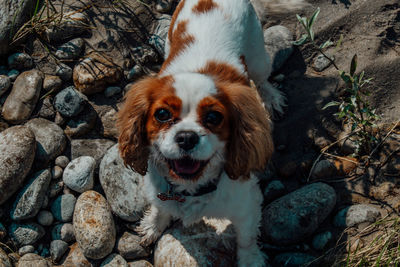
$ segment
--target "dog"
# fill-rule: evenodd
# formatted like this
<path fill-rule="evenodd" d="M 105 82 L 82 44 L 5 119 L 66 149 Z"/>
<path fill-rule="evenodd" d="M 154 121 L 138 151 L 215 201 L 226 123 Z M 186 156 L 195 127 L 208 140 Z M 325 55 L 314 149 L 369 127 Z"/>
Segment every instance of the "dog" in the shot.
<path fill-rule="evenodd" d="M 265 266 L 265 257 L 257 244 L 263 197 L 254 173 L 265 168 L 273 152 L 270 112 L 282 113 L 285 100 L 283 95 L 268 82 L 271 71 L 271 60 L 264 47 L 262 27 L 250 0 L 181 0 L 172 17 L 165 49 L 166 58 L 158 74 L 144 78 L 133 85 L 126 95 L 124 104 L 118 115 L 117 126 L 119 130 L 119 150 L 125 165 L 144 176 L 144 194 L 151 206 L 142 219 L 137 230 L 142 236 L 142 245 L 148 245 L 157 240 L 173 219 L 180 219 L 185 227 L 200 221 L 203 216 L 230 219 L 237 234 L 237 258 L 239 266 Z M 262 0 L 256 7 L 276 9 L 290 9 L 293 3 L 299 6 L 300 0 Z M 256 88 L 250 86 L 250 80 L 254 81 Z"/>

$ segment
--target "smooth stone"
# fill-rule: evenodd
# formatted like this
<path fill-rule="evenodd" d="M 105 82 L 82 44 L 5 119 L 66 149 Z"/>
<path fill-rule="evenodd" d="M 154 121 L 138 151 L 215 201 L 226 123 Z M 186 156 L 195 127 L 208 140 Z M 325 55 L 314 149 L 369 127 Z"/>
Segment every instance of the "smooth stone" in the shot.
<path fill-rule="evenodd" d="M 0 96 L 4 94 L 4 93 L 8 91 L 8 90 L 11 86 L 11 79 L 8 77 L 4 75 L 0 75 Z"/>
<path fill-rule="evenodd" d="M 11 80 L 12 81 L 14 82 L 20 73 L 21 72 L 15 69 L 13 69 L 11 70 L 7 73 L 7 75 Z"/>
<path fill-rule="evenodd" d="M 123 267 L 128 267 L 128 263 L 126 261 L 122 256 L 115 253 L 112 254 L 111 254 L 101 263 L 100 267 L 116 267 L 114 266 Z"/>
<path fill-rule="evenodd" d="M 317 250 L 323 250 L 333 238 L 332 233 L 329 231 L 325 231 L 314 236 L 312 243 L 313 248 Z"/>
<path fill-rule="evenodd" d="M 75 211 L 74 210 L 73 222 L 74 230 L 76 239 L 85 256 L 92 259 L 100 259 L 110 254 L 114 247 L 116 239 L 116 231 L 114 222 L 110 207 L 105 198 L 100 194 L 94 191 L 86 191 L 80 195 L 77 201 Z"/>
<path fill-rule="evenodd" d="M 71 139 L 71 159 L 73 160 L 79 157 L 84 156 L 89 156 L 93 157 L 96 161 L 96 172 L 104 155 L 105 155 L 109 148 L 115 144 L 115 142 L 108 139 Z"/>
<path fill-rule="evenodd" d="M 60 59 L 66 60 L 70 60 L 78 58 L 82 52 L 84 47 L 84 42 L 82 38 L 78 38 L 70 40 L 66 43 L 62 44 L 57 50 L 54 55 Z"/>
<path fill-rule="evenodd" d="M 4 250 L 0 248 L 0 266 L 3 267 L 11 267 L 13 266 L 10 260 L 7 255 L 4 251 Z"/>
<path fill-rule="evenodd" d="M 57 94 L 55 98 L 54 106 L 58 112 L 62 115 L 66 117 L 72 117 L 78 115 L 84 108 L 84 106 L 87 101 L 87 97 L 78 91 L 72 86 L 71 86 L 64 89 Z"/>
<path fill-rule="evenodd" d="M 31 129 L 35 136 L 37 142 L 37 146 L 35 158 L 36 163 L 40 166 L 47 166 L 48 163 L 53 160 L 63 152 L 66 146 L 67 141 L 65 136 L 61 127 L 54 123 L 48 120 L 41 118 L 36 118 L 27 122 L 26 126 Z"/>
<path fill-rule="evenodd" d="M 262 230 L 264 238 L 272 243 L 282 245 L 294 244 L 300 242 L 315 232 L 318 227 L 326 218 L 329 215 L 336 203 L 336 193 L 332 187 L 323 183 L 315 183 L 303 187 L 274 201 L 265 207 L 263 211 Z"/>
<path fill-rule="evenodd" d="M 61 223 L 63 224 L 58 224 L 53 228 L 51 233 L 53 241 L 54 240 L 62 240 L 68 243 L 73 242 L 75 241 L 75 237 L 73 225 L 70 223 Z"/>
<path fill-rule="evenodd" d="M 89 190 L 93 188 L 94 182 L 94 173 L 96 162 L 94 158 L 89 156 L 81 156 L 71 161 L 65 169 L 63 174 L 63 178 L 64 184 L 68 186 L 71 189 L 77 192 L 82 193 Z"/>
<path fill-rule="evenodd" d="M 58 262 L 66 252 L 68 249 L 68 243 L 64 242 L 66 241 L 58 240 L 52 240 L 50 244 L 50 251 L 51 259 L 56 262 Z"/>
<path fill-rule="evenodd" d="M 145 248 L 140 245 L 141 237 L 135 234 L 128 232 L 124 232 L 117 242 L 116 248 L 118 252 L 124 259 L 129 260 L 133 260 L 147 257 L 151 254 Z"/>
<path fill-rule="evenodd" d="M 44 226 L 49 226 L 53 223 L 54 219 L 53 215 L 50 211 L 44 210 L 43 210 L 38 213 L 37 218 L 38 223 Z"/>
<path fill-rule="evenodd" d="M 70 194 L 65 194 L 56 198 L 51 206 L 51 211 L 56 220 L 63 222 L 69 222 L 72 220 L 74 211 L 76 205 L 76 201 L 77 201 L 74 195 Z"/>
<path fill-rule="evenodd" d="M 85 107 L 83 111 L 79 114 L 68 121 L 65 127 L 64 133 L 71 138 L 76 138 L 82 136 L 86 134 L 91 130 L 92 130 L 96 123 L 97 118 L 97 114 L 93 107 L 89 104 L 84 106 Z"/>
<path fill-rule="evenodd" d="M 34 134 L 30 129 L 24 126 L 15 126 L 5 130 L 0 133 L 0 205 L 4 203 L 9 198 L 19 189 L 30 170 L 33 162 L 36 148 L 36 143 Z"/>
<path fill-rule="evenodd" d="M 35 217 L 41 208 L 43 204 L 44 198 L 50 183 L 51 178 L 51 174 L 49 170 L 45 169 L 40 171 L 33 174 L 24 187 L 19 193 L 15 201 L 11 210 L 10 215 L 13 220 L 22 220 L 29 219 Z"/>
<path fill-rule="evenodd" d="M 338 212 L 334 219 L 334 225 L 337 227 L 351 227 L 361 223 L 366 222 L 372 223 L 376 221 L 381 215 L 381 210 L 374 206 L 367 204 L 357 204 L 350 206 L 343 209 Z"/>
<path fill-rule="evenodd" d="M 64 185 L 63 181 L 53 181 L 55 180 L 51 181 L 49 188 L 49 197 L 52 198 L 56 197 L 63 189 Z"/>
<path fill-rule="evenodd" d="M 99 172 L 99 179 L 107 199 L 111 206 L 112 212 L 122 219 L 130 222 L 134 222 L 140 219 L 143 211 L 147 203 L 142 192 L 144 189 L 143 176 L 125 167 L 118 150 L 118 143 L 108 150 L 108 151 L 101 161 Z"/>
<path fill-rule="evenodd" d="M 315 58 L 315 59 L 313 63 L 313 69 L 317 71 L 317 72 L 321 72 L 327 68 L 332 64 L 330 60 L 325 57 L 324 55 L 320 54 Z"/>
<path fill-rule="evenodd" d="M 50 267 L 53 265 L 45 259 L 39 255 L 32 253 L 28 253 L 21 257 L 19 261 L 18 262 L 18 267 Z"/>
<path fill-rule="evenodd" d="M 133 81 L 137 79 L 143 75 L 143 68 L 139 65 L 137 64 L 131 68 L 125 75 L 126 80 L 129 81 Z"/>
<path fill-rule="evenodd" d="M 62 156 L 58 156 L 55 160 L 55 165 L 56 165 L 64 169 L 69 163 L 70 161 L 67 156 L 63 155 Z"/>
<path fill-rule="evenodd" d="M 52 174 L 52 178 L 56 180 L 60 179 L 61 178 L 63 174 L 63 170 L 62 168 L 58 166 L 54 166 L 52 169 L 51 174 Z"/>
<path fill-rule="evenodd" d="M 58 76 L 54 75 L 45 75 L 43 83 L 43 90 L 46 92 L 58 92 L 59 89 L 61 89 L 63 83 L 62 79 Z"/>
<path fill-rule="evenodd" d="M 264 191 L 264 201 L 267 203 L 280 197 L 285 194 L 286 189 L 282 182 L 278 180 L 274 180 L 270 181 Z"/>
<path fill-rule="evenodd" d="M 149 262 L 145 260 L 138 260 L 140 261 L 128 262 L 128 266 L 131 267 L 153 267 L 153 265 Z"/>
<path fill-rule="evenodd" d="M 337 175 L 336 167 L 328 160 L 320 160 L 315 166 L 312 172 L 312 177 L 318 179 L 328 179 L 332 177 L 333 176 Z"/>
<path fill-rule="evenodd" d="M 122 90 L 122 88 L 117 86 L 113 86 L 111 87 L 107 87 L 104 92 L 104 95 L 109 98 L 115 95 L 120 93 Z"/>
<path fill-rule="evenodd" d="M 9 234 L 11 238 L 16 244 L 18 246 L 30 245 L 33 244 L 45 235 L 45 231 L 43 227 L 41 225 L 34 223 L 20 224 L 16 223 L 12 223 L 9 230 Z"/>
<path fill-rule="evenodd" d="M 27 245 L 22 247 L 18 250 L 18 254 L 21 256 L 22 256 L 29 253 L 34 253 L 35 249 L 36 248 L 32 245 Z"/>
<path fill-rule="evenodd" d="M 287 28 L 281 25 L 278 25 L 267 28 L 264 32 L 264 41 L 265 47 L 269 54 L 271 58 L 272 62 L 272 68 L 274 72 L 280 69 L 293 52 L 293 33 Z"/>
<path fill-rule="evenodd" d="M 52 104 L 53 100 L 51 96 L 47 96 L 49 97 L 46 97 L 42 100 L 40 100 L 38 106 L 39 110 L 38 115 L 43 118 L 49 120 L 53 120 L 56 114 L 56 112 Z"/>
<path fill-rule="evenodd" d="M 3 118 L 10 123 L 17 124 L 29 119 L 35 107 L 39 97 L 42 86 L 44 76 L 43 73 L 35 69 L 23 72 L 18 77 L 14 83 L 11 92 L 7 98 L 3 106 L 2 111 Z"/>
<path fill-rule="evenodd" d="M 15 69 L 19 70 L 31 68 L 33 67 L 33 62 L 32 57 L 25 53 L 14 53 L 8 57 L 8 67 L 11 69 Z"/>
<path fill-rule="evenodd" d="M 170 11 L 172 4 L 172 0 L 157 0 L 156 8 L 157 12 L 164 13 L 166 13 Z"/>
<path fill-rule="evenodd" d="M 275 266 L 296 267 L 303 266 L 308 266 L 312 267 L 313 266 L 317 266 L 316 264 L 306 265 L 308 264 L 315 260 L 315 257 L 304 253 L 294 252 L 285 252 L 287 253 L 278 254 L 274 259 L 272 265 Z"/>
<path fill-rule="evenodd" d="M 74 244 L 70 246 L 70 250 L 67 256 L 63 262 L 62 261 L 61 266 L 70 267 L 76 267 L 74 266 L 81 267 L 92 267 L 95 265 L 92 265 L 90 261 L 86 258 L 79 247 L 77 243 L 74 243 Z"/>
<path fill-rule="evenodd" d="M 87 31 L 88 27 L 88 20 L 85 14 L 76 12 L 75 10 L 70 12 L 64 13 L 61 22 L 54 23 L 54 26 L 50 25 L 50 26 L 46 28 L 45 34 L 49 42 L 59 42 L 79 35 Z"/>

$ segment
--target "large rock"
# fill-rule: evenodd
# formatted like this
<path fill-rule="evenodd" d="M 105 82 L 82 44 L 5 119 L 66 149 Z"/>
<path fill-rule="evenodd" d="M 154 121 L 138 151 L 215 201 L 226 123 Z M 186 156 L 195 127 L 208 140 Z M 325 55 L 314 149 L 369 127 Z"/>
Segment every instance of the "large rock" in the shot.
<path fill-rule="evenodd" d="M 13 87 L 3 106 L 2 110 L 2 114 L 5 120 L 15 124 L 20 123 L 28 119 L 33 111 L 37 103 L 42 86 L 44 76 L 42 72 L 35 69 L 27 71 L 19 75 L 14 83 Z"/>
<path fill-rule="evenodd" d="M 101 259 L 111 253 L 115 244 L 116 238 L 116 231 L 110 207 L 105 198 L 100 194 L 94 191 L 86 191 L 78 198 L 74 212 L 73 221 L 75 236 L 80 248 L 85 256 L 92 259 Z"/>
<path fill-rule="evenodd" d="M 33 66 L 33 61 L 31 57 L 27 54 L 25 53 L 14 53 L 8 57 L 8 63 L 9 69 L 14 69 L 21 70 L 34 67 Z"/>
<path fill-rule="evenodd" d="M 82 94 L 78 91 L 72 86 L 69 86 L 58 93 L 55 98 L 54 105 L 57 111 L 61 114 L 66 117 L 72 117 L 78 115 L 84 108 L 84 106 L 87 100 L 87 97 Z"/>
<path fill-rule="evenodd" d="M 337 214 L 334 219 L 334 225 L 338 227 L 351 227 L 364 222 L 368 222 L 372 223 L 376 221 L 381 215 L 381 210 L 377 207 L 372 205 L 364 204 L 357 204 L 345 208 L 341 210 Z"/>
<path fill-rule="evenodd" d="M 27 253 L 29 254 L 25 254 L 23 257 L 22 256 L 18 262 L 18 267 L 51 267 L 52 265 L 51 263 L 42 257 L 36 254 L 32 253 Z"/>
<path fill-rule="evenodd" d="M 10 260 L 5 252 L 0 248 L 0 266 L 5 267 L 12 267 L 11 261 Z"/>
<path fill-rule="evenodd" d="M 45 196 L 50 183 L 51 178 L 51 174 L 49 169 L 45 169 L 47 170 L 42 170 L 33 174 L 31 179 L 27 183 L 25 187 L 19 193 L 11 211 L 11 218 L 14 220 L 22 220 L 32 218 L 36 216 L 42 206 Z"/>
<path fill-rule="evenodd" d="M 6 92 L 7 92 L 11 85 L 11 80 L 8 76 L 4 75 L 0 75 L 0 96 L 1 96 Z"/>
<path fill-rule="evenodd" d="M 42 118 L 36 118 L 27 122 L 26 126 L 31 129 L 35 136 L 37 143 L 37 148 L 35 158 L 37 164 L 43 167 L 53 160 L 63 152 L 66 146 L 66 138 L 64 134 L 62 129 L 56 124 L 52 122 Z"/>
<path fill-rule="evenodd" d="M 17 245 L 18 246 L 29 245 L 33 244 L 45 235 L 45 231 L 43 227 L 38 224 L 35 223 L 23 224 L 12 223 L 10 227 L 9 233 L 11 238 Z"/>
<path fill-rule="evenodd" d="M 263 212 L 262 229 L 264 237 L 271 242 L 281 245 L 293 244 L 303 240 L 314 232 L 325 218 L 329 215 L 336 203 L 336 194 L 333 188 L 323 183 L 315 183 L 303 187 L 274 201 L 264 208 Z"/>
<path fill-rule="evenodd" d="M 74 195 L 70 194 L 65 194 L 56 198 L 53 203 L 51 207 L 51 210 L 53 215 L 58 221 L 65 222 L 69 222 L 72 220 L 75 207 L 77 201 Z"/>
<path fill-rule="evenodd" d="M 71 189 L 77 192 L 82 193 L 89 190 L 93 188 L 94 182 L 94 173 L 96 162 L 94 158 L 89 156 L 81 156 L 71 161 L 67 166 L 64 171 L 63 176 L 63 180 L 65 184 Z"/>
<path fill-rule="evenodd" d="M 4 203 L 9 197 L 15 193 L 22 184 L 26 176 L 29 172 L 33 162 L 35 153 L 36 145 L 35 137 L 33 133 L 29 128 L 22 126 L 15 126 L 10 128 L 9 128 L 0 133 L 0 205 Z"/>
<path fill-rule="evenodd" d="M 134 222 L 140 219 L 143 210 L 146 204 L 143 194 L 143 177 L 137 173 L 125 167 L 118 151 L 118 145 L 114 145 L 106 154 L 101 161 L 99 173 L 100 182 L 105 193 L 107 200 L 110 204 L 113 212 L 122 219 L 127 221 Z"/>
<path fill-rule="evenodd" d="M 124 232 L 122 236 L 119 239 L 116 246 L 117 250 L 122 257 L 127 260 L 133 260 L 147 257 L 151 254 L 145 248 L 140 245 L 141 237 L 132 233 L 128 232 Z"/>
<path fill-rule="evenodd" d="M 204 266 L 236 266 L 236 260 L 234 246 L 234 239 L 233 228 L 229 221 L 225 220 L 205 219 L 189 228 L 186 228 L 179 224 L 166 232 L 158 241 L 154 253 L 154 267 L 187 266 L 197 267 Z M 230 244 L 229 248 L 225 247 Z"/>

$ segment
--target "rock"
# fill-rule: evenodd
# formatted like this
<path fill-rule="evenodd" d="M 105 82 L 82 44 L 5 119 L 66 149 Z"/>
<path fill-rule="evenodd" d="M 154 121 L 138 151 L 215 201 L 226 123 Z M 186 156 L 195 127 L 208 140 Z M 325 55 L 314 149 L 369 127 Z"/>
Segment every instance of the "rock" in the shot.
<path fill-rule="evenodd" d="M 32 176 L 18 195 L 15 201 L 11 210 L 10 215 L 13 220 L 23 220 L 32 218 L 36 216 L 42 206 L 44 198 L 50 183 L 51 177 L 51 172 L 47 169 L 34 173 Z"/>
<path fill-rule="evenodd" d="M 60 77 L 62 81 L 67 81 L 71 80 L 73 71 L 69 66 L 63 63 L 58 61 L 47 54 L 46 56 L 40 55 L 38 58 L 39 62 L 35 60 L 36 64 L 36 67 L 46 74 Z"/>
<path fill-rule="evenodd" d="M 6 229 L 2 223 L 0 223 L 0 241 L 4 239 L 6 237 L 7 233 Z M 1 215 L 0 213 L 0 217 L 2 217 Z"/>
<path fill-rule="evenodd" d="M 58 262 L 66 252 L 68 249 L 68 243 L 65 242 L 61 240 L 53 240 L 50 244 L 50 254 L 53 261 Z"/>
<path fill-rule="evenodd" d="M 60 166 L 58 167 L 64 168 L 68 165 L 70 161 L 69 161 L 68 157 L 67 157 L 63 155 L 58 157 L 57 157 L 55 161 L 55 165 Z"/>
<path fill-rule="evenodd" d="M 140 65 L 136 64 L 130 70 L 124 74 L 127 81 L 133 81 L 137 79 L 143 75 L 143 69 Z"/>
<path fill-rule="evenodd" d="M 171 21 L 171 16 L 167 14 L 163 14 L 163 15 L 157 17 L 157 21 L 153 24 L 153 29 L 151 30 L 152 36 L 150 37 L 149 44 L 156 48 L 158 53 L 164 58 L 165 48 L 165 42 L 167 38 L 169 28 Z"/>
<path fill-rule="evenodd" d="M 317 72 L 321 72 L 327 68 L 331 65 L 331 61 L 327 59 L 324 55 L 320 54 L 318 54 L 313 63 L 313 69 L 317 71 Z"/>
<path fill-rule="evenodd" d="M 63 82 L 62 79 L 58 76 L 54 75 L 45 75 L 45 77 L 43 83 L 43 90 L 46 92 L 58 92 L 59 88 L 60 90 Z"/>
<path fill-rule="evenodd" d="M 54 166 L 52 169 L 51 174 L 52 174 L 52 178 L 55 180 L 57 180 L 61 178 L 63 174 L 63 170 L 62 168 L 58 166 Z"/>
<path fill-rule="evenodd" d="M 49 198 L 47 194 L 45 194 L 42 206 L 42 207 L 40 208 L 45 209 L 48 207 L 49 203 Z"/>
<path fill-rule="evenodd" d="M 63 181 L 54 181 L 54 180 L 50 183 L 49 192 L 49 197 L 52 198 L 53 198 L 59 194 L 62 190 L 64 185 Z"/>
<path fill-rule="evenodd" d="M 116 266 L 121 267 L 128 267 L 128 264 L 124 258 L 117 254 L 114 253 L 110 255 L 101 263 L 100 267 L 112 267 Z"/>
<path fill-rule="evenodd" d="M 6 92 L 7 92 L 11 85 L 11 79 L 8 77 L 4 75 L 0 75 L 0 96 L 4 94 Z"/>
<path fill-rule="evenodd" d="M 53 223 L 54 219 L 54 218 L 51 212 L 45 210 L 41 210 L 43 211 L 40 211 L 37 217 L 37 219 L 38 223 L 44 226 L 49 226 Z"/>
<path fill-rule="evenodd" d="M 314 237 L 312 241 L 312 245 L 314 249 L 318 250 L 322 250 L 327 247 L 327 246 L 332 239 L 332 234 L 330 231 L 327 231 L 320 233 L 315 236 Z"/>
<path fill-rule="evenodd" d="M 368 222 L 372 223 L 376 221 L 381 215 L 381 210 L 374 206 L 366 204 L 357 204 L 345 208 L 341 210 L 337 214 L 334 219 L 334 225 L 337 227 L 351 227 L 364 222 Z"/>
<path fill-rule="evenodd" d="M 64 14 L 61 22 L 54 23 L 54 25 L 46 28 L 45 34 L 49 42 L 59 42 L 79 35 L 87 31 L 88 27 L 88 21 L 86 17 L 83 13 L 77 13 L 76 11 L 72 11 Z"/>
<path fill-rule="evenodd" d="M 68 243 L 76 241 L 75 240 L 75 236 L 74 232 L 73 225 L 69 223 L 63 223 L 61 224 L 57 224 L 53 229 L 51 235 L 52 233 L 52 239 L 55 240 L 62 240 Z"/>
<path fill-rule="evenodd" d="M 53 215 L 56 219 L 57 220 L 63 222 L 69 222 L 72 220 L 75 206 L 77 201 L 74 195 L 70 194 L 65 194 L 56 198 L 51 207 L 51 210 Z"/>
<path fill-rule="evenodd" d="M 112 87 L 107 87 L 105 91 L 104 90 L 104 95 L 109 98 L 117 94 L 121 93 L 122 89 L 121 87 L 115 86 L 110 86 Z"/>
<path fill-rule="evenodd" d="M 101 160 L 109 148 L 116 143 L 112 141 L 107 139 L 72 139 L 71 142 L 71 156 L 72 160 L 82 156 L 89 156 L 93 157 L 96 161 L 96 170 L 100 164 Z"/>
<path fill-rule="evenodd" d="M 154 252 L 154 267 L 191 266 L 195 267 L 204 266 L 232 266 L 236 265 L 236 259 L 234 249 L 228 248 L 223 244 L 235 243 L 233 228 L 229 221 L 225 220 L 207 219 L 203 219 L 200 223 L 196 224 L 189 228 L 184 228 L 180 223 L 165 232 L 161 237 L 157 243 Z"/>
<path fill-rule="evenodd" d="M 111 84 L 116 83 L 120 80 L 122 74 L 122 70 L 118 66 L 113 63 L 112 59 L 98 53 L 92 53 L 82 61 L 75 66 L 73 72 L 73 79 L 75 87 L 81 92 L 86 95 L 94 94 L 103 91 L 107 85 Z"/>
<path fill-rule="evenodd" d="M 44 228 L 41 226 L 35 223 L 21 224 L 16 223 L 12 223 L 9 230 L 9 234 L 12 240 L 19 246 L 29 245 L 33 244 L 37 241 L 42 237 L 44 236 L 45 232 Z"/>
<path fill-rule="evenodd" d="M 22 256 L 29 253 L 34 253 L 35 249 L 36 248 L 32 245 L 27 245 L 22 247 L 18 250 L 18 254 L 21 256 Z"/>
<path fill-rule="evenodd" d="M 9 126 L 6 122 L 1 119 L 0 120 L 0 132 L 1 132 L 7 129 Z"/>
<path fill-rule="evenodd" d="M 100 259 L 110 254 L 115 244 L 116 238 L 116 231 L 110 207 L 105 198 L 100 194 L 94 191 L 86 191 L 79 196 L 74 213 L 73 220 L 74 231 L 76 239 L 85 256 L 94 259 Z"/>
<path fill-rule="evenodd" d="M 7 76 L 12 80 L 10 81 L 15 81 L 18 76 L 20 73 L 18 70 L 14 69 L 10 70 L 7 74 Z"/>
<path fill-rule="evenodd" d="M 29 171 L 33 163 L 36 146 L 35 136 L 30 129 L 24 126 L 15 126 L 5 130 L 0 133 L 0 205 L 2 204 L 17 191 L 22 184 Z"/>
<path fill-rule="evenodd" d="M 274 258 L 273 262 L 273 266 L 297 267 L 300 266 L 319 266 L 316 264 L 307 265 L 309 264 L 316 259 L 315 257 L 304 253 L 296 252 L 287 252 L 278 255 Z"/>
<path fill-rule="evenodd" d="M 336 203 L 336 195 L 333 188 L 323 183 L 315 183 L 303 187 L 274 201 L 265 207 L 263 211 L 262 230 L 264 237 L 271 242 L 281 245 L 293 244 L 303 240 L 314 232 L 325 218 L 329 215 Z"/>
<path fill-rule="evenodd" d="M 9 258 L 13 266 L 17 266 L 17 264 L 20 258 L 21 258 L 18 253 L 14 252 L 8 254 L 8 258 Z"/>
<path fill-rule="evenodd" d="M 48 120 L 52 120 L 55 118 L 56 112 L 52 104 L 52 97 L 48 96 L 49 97 L 46 97 L 42 100 L 39 101 L 39 105 L 38 106 L 39 110 L 38 115 L 43 118 Z"/>
<path fill-rule="evenodd" d="M 48 163 L 53 160 L 63 152 L 65 148 L 66 144 L 66 138 L 64 134 L 62 129 L 56 124 L 52 122 L 42 118 L 37 118 L 27 121 L 26 126 L 31 129 L 35 136 L 37 143 L 37 148 L 35 156 L 35 160 L 38 161 L 38 166 L 47 166 Z"/>
<path fill-rule="evenodd" d="M 127 221 L 134 222 L 140 219 L 143 210 L 146 204 L 147 204 L 142 193 L 144 189 L 143 178 L 141 175 L 125 167 L 118 150 L 118 145 L 114 145 L 106 154 L 103 158 L 100 165 L 99 176 L 100 182 L 113 212 L 122 219 Z"/>
<path fill-rule="evenodd" d="M 150 255 L 149 251 L 148 251 L 140 245 L 141 238 L 139 236 L 129 232 L 124 232 L 123 234 L 117 242 L 117 246 L 116 247 L 118 252 L 124 259 L 129 260 L 134 260 L 136 259 L 148 257 Z"/>
<path fill-rule="evenodd" d="M 149 262 L 145 260 L 138 260 L 140 261 L 128 262 L 128 266 L 131 267 L 153 267 L 153 265 Z"/>
<path fill-rule="evenodd" d="M 328 160 L 320 160 L 315 166 L 312 172 L 312 177 L 318 179 L 328 179 L 332 177 L 333 176 L 337 175 L 336 167 Z"/>
<path fill-rule="evenodd" d="M 102 133 L 103 136 L 117 140 L 119 136 L 118 128 L 116 126 L 117 114 L 117 110 L 114 110 L 116 109 L 110 107 L 110 108 L 99 114 L 103 132 Z"/>
<path fill-rule="evenodd" d="M 264 200 L 266 203 L 270 202 L 275 199 L 281 196 L 285 193 L 286 189 L 282 182 L 278 180 L 273 180 L 268 184 L 264 191 Z"/>
<path fill-rule="evenodd" d="M 271 27 L 264 30 L 264 40 L 265 48 L 271 57 L 272 63 L 272 71 L 274 72 L 280 69 L 288 58 L 289 58 L 293 51 L 293 34 L 290 30 L 285 27 L 281 25 L 277 25 Z"/>
<path fill-rule="evenodd" d="M 157 12 L 164 13 L 166 13 L 170 11 L 172 4 L 172 0 L 157 0 L 156 8 Z"/>
<path fill-rule="evenodd" d="M 63 60 L 70 60 L 78 58 L 82 52 L 84 48 L 84 42 L 82 38 L 77 38 L 71 40 L 64 44 L 59 47 L 55 53 L 55 56 Z"/>
<path fill-rule="evenodd" d="M 66 135 L 70 137 L 71 138 L 75 138 L 84 135 L 90 131 L 94 126 L 96 122 L 97 118 L 97 114 L 96 112 L 90 104 L 88 104 L 80 114 L 72 118 L 68 121 L 64 131 Z"/>
<path fill-rule="evenodd" d="M 344 158 L 339 158 L 334 160 L 333 163 L 336 168 L 336 172 L 341 175 L 347 175 L 351 173 L 358 165 L 358 160 L 354 158 L 350 157 L 342 157 Z"/>
<path fill-rule="evenodd" d="M 57 94 L 55 98 L 54 106 L 58 112 L 62 115 L 66 117 L 72 117 L 77 115 L 83 110 L 84 106 L 87 101 L 87 97 L 82 94 L 78 91 L 72 86 L 66 88 Z"/>
<path fill-rule="evenodd" d="M 11 92 L 7 98 L 3 106 L 2 111 L 3 118 L 11 123 L 15 124 L 23 122 L 29 118 L 37 103 L 42 86 L 43 80 L 43 73 L 39 71 L 34 69 L 35 70 L 26 71 L 19 75 L 14 84 L 12 88 Z"/>
<path fill-rule="evenodd" d="M 32 57 L 25 53 L 14 53 L 8 57 L 8 65 L 10 69 L 14 69 L 21 70 L 31 68 L 33 67 L 33 62 Z"/>
<path fill-rule="evenodd" d="M 89 190 L 93 188 L 94 178 L 94 171 L 96 163 L 95 158 L 88 156 L 81 156 L 71 161 L 65 169 L 63 174 L 63 178 L 64 184 L 68 186 L 71 189 L 77 192 L 82 193 Z"/>
<path fill-rule="evenodd" d="M 21 257 L 19 261 L 18 262 L 18 267 L 51 267 L 52 265 L 52 264 L 42 257 L 36 254 L 32 253 L 28 253 Z"/>
<path fill-rule="evenodd" d="M 0 248 L 0 266 L 5 267 L 11 267 L 14 265 L 12 265 L 10 260 L 5 252 Z"/>
<path fill-rule="evenodd" d="M 71 246 L 70 245 L 70 250 L 65 260 L 63 261 L 61 265 L 67 267 L 76 267 L 74 266 L 83 267 L 93 267 L 93 266 L 89 261 L 83 254 L 77 243 L 76 243 Z"/>

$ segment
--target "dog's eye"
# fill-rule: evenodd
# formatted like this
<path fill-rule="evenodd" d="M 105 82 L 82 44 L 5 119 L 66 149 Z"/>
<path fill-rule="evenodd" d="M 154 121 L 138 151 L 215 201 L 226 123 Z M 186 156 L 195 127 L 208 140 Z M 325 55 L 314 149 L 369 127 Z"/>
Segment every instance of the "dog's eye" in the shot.
<path fill-rule="evenodd" d="M 172 117 L 172 116 L 171 112 L 166 109 L 162 108 L 157 110 L 154 115 L 156 119 L 160 122 L 165 122 L 169 121 Z"/>
<path fill-rule="evenodd" d="M 210 112 L 206 113 L 204 120 L 204 123 L 210 125 L 215 125 L 213 126 L 219 125 L 222 121 L 223 119 L 223 115 L 219 112 L 215 111 L 208 111 Z"/>

